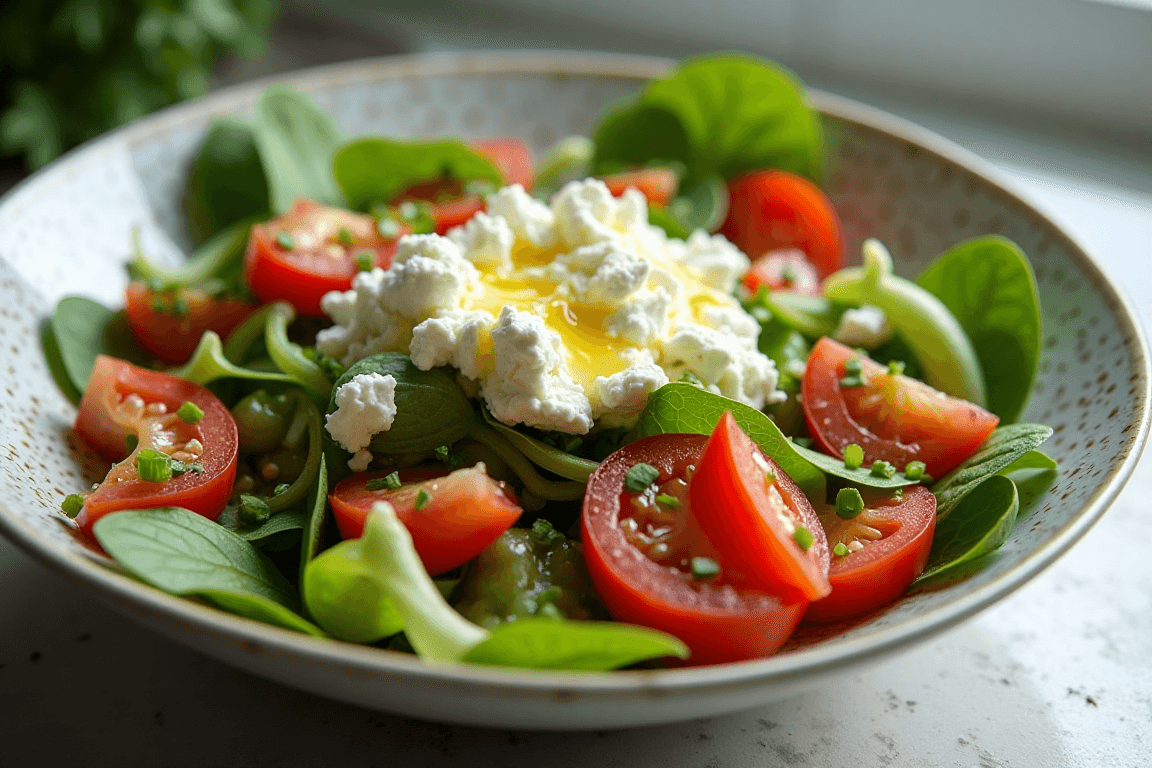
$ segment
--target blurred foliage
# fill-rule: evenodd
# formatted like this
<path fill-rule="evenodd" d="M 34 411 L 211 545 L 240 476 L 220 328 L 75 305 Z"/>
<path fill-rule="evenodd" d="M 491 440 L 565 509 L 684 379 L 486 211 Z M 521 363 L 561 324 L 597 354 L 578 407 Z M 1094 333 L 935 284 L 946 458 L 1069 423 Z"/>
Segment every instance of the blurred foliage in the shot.
<path fill-rule="evenodd" d="M 30 168 L 40 167 L 70 147 L 176 101 L 202 95 L 207 89 L 210 68 L 226 54 L 250 55 L 259 51 L 277 8 L 278 0 L 20 0 L 0 3 L 0 155 L 22 155 Z"/>

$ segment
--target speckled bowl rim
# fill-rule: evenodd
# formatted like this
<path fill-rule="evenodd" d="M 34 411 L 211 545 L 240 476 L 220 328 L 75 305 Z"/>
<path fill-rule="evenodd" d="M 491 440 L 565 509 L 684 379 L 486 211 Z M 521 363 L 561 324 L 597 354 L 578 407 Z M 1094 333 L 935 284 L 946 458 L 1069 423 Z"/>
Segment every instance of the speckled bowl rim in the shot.
<path fill-rule="evenodd" d="M 697 668 L 600 674 L 545 672 L 462 665 L 429 665 L 410 655 L 316 638 L 247 620 L 156 590 L 106 567 L 97 558 L 45 545 L 12 509 L 0 500 L 0 531 L 28 554 L 126 612 L 154 625 L 161 623 L 172 638 L 207 636 L 298 663 L 327 666 L 331 675 L 380 672 L 391 678 L 475 690 L 508 698 L 533 698 L 541 696 L 608 697 L 615 701 L 692 696 L 786 684 L 878 659 L 942 632 L 1010 594 L 1051 564 L 1097 522 L 1130 477 L 1146 442 L 1149 428 L 1150 372 L 1146 339 L 1127 298 L 1079 245 L 980 158 L 917 125 L 854 101 L 809 89 L 810 100 L 821 112 L 915 146 L 986 181 L 1004 206 L 1044 222 L 1082 271 L 1092 276 L 1116 312 L 1138 378 L 1139 400 L 1133 414 L 1139 430 L 1078 514 L 1012 568 L 962 598 L 864 638 L 830 639 L 811 647 L 762 660 Z M 361 84 L 404 77 L 468 74 L 589 76 L 641 81 L 665 74 L 675 64 L 671 60 L 629 55 L 538 51 L 430 54 L 380 58 L 320 67 L 245 83 L 157 113 L 91 141 L 29 177 L 0 199 L 0 206 L 11 204 L 65 164 L 86 164 L 125 142 L 132 146 L 191 120 L 201 121 L 250 106 L 267 85 L 287 82 L 303 90 Z"/>

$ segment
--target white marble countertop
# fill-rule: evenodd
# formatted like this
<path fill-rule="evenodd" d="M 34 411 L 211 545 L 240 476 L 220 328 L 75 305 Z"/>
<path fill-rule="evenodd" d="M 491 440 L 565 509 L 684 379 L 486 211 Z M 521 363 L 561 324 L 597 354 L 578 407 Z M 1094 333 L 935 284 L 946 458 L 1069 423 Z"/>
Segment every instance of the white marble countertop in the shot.
<path fill-rule="evenodd" d="M 1152 720 L 1152 561 L 1140 528 L 1152 497 L 1152 454 L 1148 455 L 1114 506 L 1073 550 L 1019 592 L 957 629 L 867 671 L 768 707 L 737 715 L 651 729 L 583 734 L 504 732 L 424 723 L 338 704 L 238 672 L 140 628 L 0 541 L 0 764 L 7 766 L 306 766 L 612 765 L 649 766 L 911 766 L 1091 768 L 1149 765 Z M 1152 238 L 1152 201 L 1128 191 L 1100 186 L 998 159 L 1019 188 L 1077 237 L 1130 294 L 1145 319 L 1152 318 L 1152 295 L 1145 289 Z"/>

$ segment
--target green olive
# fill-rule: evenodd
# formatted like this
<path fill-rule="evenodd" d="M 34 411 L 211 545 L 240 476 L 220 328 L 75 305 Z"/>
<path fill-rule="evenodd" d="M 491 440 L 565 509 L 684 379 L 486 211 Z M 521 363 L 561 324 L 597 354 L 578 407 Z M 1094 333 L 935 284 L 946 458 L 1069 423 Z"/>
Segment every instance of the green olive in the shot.
<path fill-rule="evenodd" d="M 259 453 L 271 451 L 278 447 L 288 430 L 292 415 L 294 403 L 287 395 L 270 395 L 264 390 L 258 390 L 239 401 L 232 411 L 237 427 L 241 452 L 249 453 Z"/>

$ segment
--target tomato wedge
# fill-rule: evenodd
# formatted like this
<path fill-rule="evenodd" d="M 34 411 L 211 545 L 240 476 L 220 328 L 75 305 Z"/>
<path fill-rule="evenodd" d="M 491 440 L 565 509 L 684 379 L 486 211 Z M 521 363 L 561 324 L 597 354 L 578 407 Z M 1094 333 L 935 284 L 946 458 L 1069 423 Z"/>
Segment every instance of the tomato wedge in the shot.
<path fill-rule="evenodd" d="M 922 461 L 932 477 L 939 478 L 953 469 L 974 452 L 999 423 L 999 418 L 976 405 L 944 394 L 915 379 L 895 373 L 830 338 L 823 338 L 813 347 L 802 382 L 802 403 L 809 432 L 822 450 L 833 456 L 842 457 L 844 448 L 851 443 L 862 446 L 866 465 L 878 460 L 890 462 L 900 471 L 911 461 Z M 860 386 L 841 387 L 849 361 L 855 359 L 861 361 Z"/>
<path fill-rule="evenodd" d="M 791 602 L 749 586 L 742 575 L 729 568 L 724 556 L 697 523 L 689 488 L 709 437 L 701 435 L 658 435 L 629 444 L 607 458 L 590 477 L 582 511 L 582 529 L 585 558 L 590 576 L 606 606 L 616 619 L 673 633 L 692 648 L 691 664 L 723 663 L 767 656 L 776 651 L 790 636 L 809 602 L 805 600 Z M 631 494 L 624 485 L 629 470 L 638 464 L 647 464 L 659 471 L 659 477 L 643 493 Z M 693 567 L 702 564 L 717 564 L 719 572 L 711 576 Z M 818 517 L 809 509 L 804 523 L 819 532 Z"/>
<path fill-rule="evenodd" d="M 602 180 L 614 196 L 619 197 L 629 188 L 635 188 L 642 192 L 650 204 L 666 206 L 675 198 L 679 183 L 679 176 L 675 171 L 669 168 L 654 167 L 622 172 L 606 176 Z"/>
<path fill-rule="evenodd" d="M 253 227 L 245 256 L 245 278 L 250 289 L 264 302 L 289 301 L 300 315 L 323 316 L 319 301 L 327 292 L 348 290 L 359 269 L 358 259 L 365 255 L 375 267 L 388 268 L 395 251 L 396 239 L 385 238 L 378 231 L 372 216 L 321 205 L 308 199 L 300 199 L 281 217 Z"/>
<path fill-rule="evenodd" d="M 99 488 L 87 496 L 76 522 L 86 534 L 101 516 L 118 510 L 168 506 L 180 506 L 214 520 L 223 509 L 231 493 L 237 469 L 238 438 L 236 426 L 227 408 L 209 390 L 179 378 L 141 368 L 111 357 L 99 356 L 81 402 L 74 432 L 106 459 L 117 462 Z M 164 482 L 147 482 L 141 479 L 134 462 L 138 452 L 149 449 L 161 452 L 195 467 Z M 184 402 L 194 403 L 204 414 L 196 424 L 186 423 L 175 414 Z M 125 442 L 130 435 L 136 437 L 137 445 L 130 453 Z"/>
<path fill-rule="evenodd" d="M 356 474 L 339 483 L 329 497 L 341 536 L 345 539 L 357 538 L 362 534 L 366 516 L 375 502 L 388 501 L 411 533 L 416 550 L 430 574 L 437 575 L 457 568 L 475 557 L 492 543 L 520 517 L 522 510 L 506 484 L 488 477 L 483 464 L 449 473 L 440 469 L 416 469 L 399 472 L 400 489 L 374 488 L 389 473 L 381 472 Z"/>
<path fill-rule="evenodd" d="M 754 260 L 768 252 L 792 248 L 801 250 L 822 279 L 839 269 L 844 262 L 841 226 L 837 215 L 829 200 L 813 183 L 802 177 L 783 171 L 757 171 L 730 180 L 728 184 L 730 200 L 727 218 L 719 231 Z"/>
<path fill-rule="evenodd" d="M 931 550 L 936 518 L 936 500 L 934 495 L 922 486 L 903 488 L 899 495 L 871 493 L 865 497 L 866 509 L 851 520 L 840 519 L 833 508 L 819 515 L 830 545 L 843 544 L 850 552 L 844 556 L 833 555 L 829 575 L 832 588 L 831 594 L 809 606 L 805 619 L 820 622 L 836 621 L 864 614 L 895 601 L 925 568 Z"/>
<path fill-rule="evenodd" d="M 754 295 L 762 286 L 771 291 L 782 290 L 811 295 L 820 295 L 820 278 L 815 269 L 799 249 L 786 249 L 766 253 L 754 261 L 742 280 L 743 285 Z"/>
<path fill-rule="evenodd" d="M 828 594 L 831 588 L 828 581 L 829 549 L 821 527 L 812 523 L 815 514 L 806 497 L 774 462 L 765 456 L 737 424 L 730 412 L 726 412 L 713 431 L 690 483 L 691 498 L 697 522 L 723 555 L 726 565 L 743 573 L 750 584 L 790 601 L 818 599 Z"/>
<path fill-rule="evenodd" d="M 253 304 L 233 298 L 218 298 L 197 287 L 182 287 L 172 291 L 155 291 L 144 282 L 134 281 L 126 289 L 126 315 L 128 324 L 135 336 L 149 353 L 166 364 L 177 365 L 187 361 L 193 354 L 204 332 L 211 329 L 224 338 L 256 308 Z"/>
<path fill-rule="evenodd" d="M 421 201 L 429 203 L 435 222 L 435 232 L 442 235 L 452 228 L 465 224 L 475 213 L 484 210 L 484 200 L 480 195 L 469 193 L 464 183 L 453 179 L 436 179 L 413 185 L 400 194 L 392 201 L 393 206 L 405 201 Z M 506 185 L 519 184 L 530 192 L 534 182 L 534 166 L 531 150 L 523 141 L 510 138 L 491 138 L 472 142 L 471 146 L 494 163 L 500 171 Z"/>

